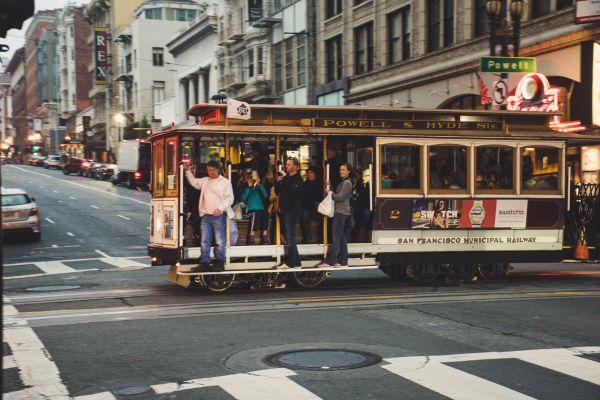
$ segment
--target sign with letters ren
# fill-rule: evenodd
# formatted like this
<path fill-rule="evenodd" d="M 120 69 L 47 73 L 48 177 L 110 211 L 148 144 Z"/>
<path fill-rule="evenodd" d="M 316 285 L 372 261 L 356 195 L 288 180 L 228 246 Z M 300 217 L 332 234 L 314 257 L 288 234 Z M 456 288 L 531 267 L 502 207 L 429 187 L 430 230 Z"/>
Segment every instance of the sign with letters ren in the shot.
<path fill-rule="evenodd" d="M 347 128 L 370 129 L 392 129 L 415 130 L 465 130 L 488 131 L 498 131 L 503 129 L 503 123 L 498 121 L 439 121 L 417 120 L 410 121 L 392 120 L 372 120 L 350 119 L 314 119 L 314 127 L 333 128 Z"/>
<path fill-rule="evenodd" d="M 95 84 L 102 85 L 106 83 L 106 77 L 108 66 L 108 59 L 107 55 L 108 47 L 107 43 L 108 33 L 106 28 L 95 28 L 94 41 L 95 67 Z"/>

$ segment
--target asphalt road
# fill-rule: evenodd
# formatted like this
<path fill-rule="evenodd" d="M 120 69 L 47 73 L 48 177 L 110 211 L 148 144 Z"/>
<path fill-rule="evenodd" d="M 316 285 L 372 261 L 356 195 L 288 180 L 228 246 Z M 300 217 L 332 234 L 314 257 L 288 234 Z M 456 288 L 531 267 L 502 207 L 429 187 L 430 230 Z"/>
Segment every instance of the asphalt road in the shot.
<path fill-rule="evenodd" d="M 600 399 L 600 265 L 592 264 L 517 265 L 509 280 L 454 284 L 441 281 L 426 287 L 403 281 L 391 281 L 378 271 L 336 272 L 319 288 L 311 290 L 293 288 L 265 291 L 241 287 L 220 295 L 173 286 L 164 279 L 167 267 L 150 267 L 146 252 L 149 194 L 102 182 L 26 166 L 2 166 L 2 185 L 27 189 L 36 198 L 44 219 L 41 243 L 25 243 L 25 237 L 9 237 L 4 242 L 3 393 L 4 399 L 70 398 L 89 399 L 276 399 Z M 266 358 L 292 349 L 302 352 L 281 357 L 288 365 L 271 365 Z M 374 365 L 351 369 L 337 368 L 370 360 L 363 352 L 372 353 Z"/>

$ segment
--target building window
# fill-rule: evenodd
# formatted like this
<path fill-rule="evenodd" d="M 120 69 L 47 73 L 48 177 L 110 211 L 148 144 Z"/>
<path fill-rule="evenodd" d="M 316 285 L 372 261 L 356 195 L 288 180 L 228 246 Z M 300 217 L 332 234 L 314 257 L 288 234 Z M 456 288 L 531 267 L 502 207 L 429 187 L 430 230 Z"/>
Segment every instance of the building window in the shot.
<path fill-rule="evenodd" d="M 444 47 L 451 46 L 454 42 L 454 0 L 444 0 L 444 38 L 443 36 L 444 43 Z"/>
<path fill-rule="evenodd" d="M 388 64 L 393 64 L 410 58 L 410 32 L 409 21 L 410 7 L 406 7 L 388 15 Z"/>
<path fill-rule="evenodd" d="M 238 32 L 240 33 L 244 33 L 245 21 L 245 7 L 241 7 L 236 11 L 238 12 L 238 16 L 237 20 L 238 24 Z"/>
<path fill-rule="evenodd" d="M 361 4 L 365 2 L 367 0 L 354 0 L 354 4 L 355 6 Z"/>
<path fill-rule="evenodd" d="M 488 16 L 487 12 L 486 7 L 487 0 L 476 0 L 475 4 L 474 21 L 475 37 L 485 36 L 488 32 L 489 26 Z"/>
<path fill-rule="evenodd" d="M 219 75 L 222 79 L 225 75 L 225 64 L 224 60 L 219 60 L 218 66 L 219 70 Z"/>
<path fill-rule="evenodd" d="M 326 41 L 326 52 L 327 66 L 326 64 L 327 72 L 327 83 L 335 80 L 341 79 L 343 75 L 342 56 L 342 36 L 340 35 Z"/>
<path fill-rule="evenodd" d="M 162 9 L 160 8 L 153 8 L 149 9 L 145 9 L 145 19 L 160 20 L 162 19 Z"/>
<path fill-rule="evenodd" d="M 260 75 L 264 74 L 264 59 L 263 48 L 261 47 L 260 46 L 257 50 L 257 74 Z"/>
<path fill-rule="evenodd" d="M 437 50 L 440 48 L 440 24 L 440 0 L 427 0 L 427 49 L 429 52 Z"/>
<path fill-rule="evenodd" d="M 248 74 L 249 78 L 253 77 L 254 75 L 254 49 L 252 48 L 248 50 Z"/>
<path fill-rule="evenodd" d="M 286 86 L 286 90 L 293 88 L 294 75 L 293 66 L 293 52 L 294 48 L 293 47 L 292 38 L 289 38 L 284 42 L 285 46 L 285 66 Z"/>
<path fill-rule="evenodd" d="M 164 52 L 163 48 L 159 47 L 154 47 L 152 48 L 153 58 L 153 65 L 156 66 L 163 66 L 163 52 Z"/>
<path fill-rule="evenodd" d="M 306 46 L 305 42 L 306 42 L 304 35 L 297 35 L 297 85 L 300 86 L 305 85 L 306 81 Z"/>
<path fill-rule="evenodd" d="M 355 73 L 359 74 L 373 70 L 373 26 L 372 21 L 355 29 Z"/>
<path fill-rule="evenodd" d="M 274 45 L 273 49 L 274 67 L 275 89 L 276 93 L 280 93 L 283 91 L 282 72 L 282 56 L 281 49 L 282 43 L 277 43 L 279 44 Z"/>
<path fill-rule="evenodd" d="M 243 55 L 241 55 L 237 57 L 238 77 L 241 83 L 246 81 L 245 76 L 245 68 L 244 59 Z"/>
<path fill-rule="evenodd" d="M 152 92 L 153 96 L 152 100 L 153 104 L 157 104 L 161 102 L 165 99 L 165 82 L 163 81 L 153 81 Z"/>
<path fill-rule="evenodd" d="M 532 18 L 534 18 L 542 16 L 550 13 L 551 9 L 550 5 L 551 1 L 549 0 L 537 0 L 532 2 Z"/>
<path fill-rule="evenodd" d="M 573 0 L 557 0 L 557 6 L 556 4 L 557 10 L 559 10 L 570 7 L 573 5 Z"/>
<path fill-rule="evenodd" d="M 342 7 L 342 0 L 326 0 L 326 19 L 328 19 L 332 17 L 341 13 Z"/>
<path fill-rule="evenodd" d="M 125 66 L 126 72 L 130 72 L 132 69 L 132 56 L 131 54 L 127 54 L 125 58 Z"/>
<path fill-rule="evenodd" d="M 192 21 L 196 16 L 196 10 L 186 9 L 165 8 L 165 19 L 173 21 Z"/>
<path fill-rule="evenodd" d="M 76 105 L 76 94 L 72 94 L 72 106 L 75 107 Z"/>

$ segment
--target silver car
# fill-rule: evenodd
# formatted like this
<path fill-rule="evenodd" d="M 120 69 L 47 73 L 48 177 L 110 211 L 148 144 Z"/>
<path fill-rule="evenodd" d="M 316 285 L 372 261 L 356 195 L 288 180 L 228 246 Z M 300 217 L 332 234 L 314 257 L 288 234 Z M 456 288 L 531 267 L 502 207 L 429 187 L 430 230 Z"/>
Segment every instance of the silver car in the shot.
<path fill-rule="evenodd" d="M 27 232 L 31 233 L 33 240 L 38 242 L 41 238 L 41 227 L 39 211 L 34 198 L 21 189 L 17 189 L 1 188 L 1 194 L 2 216 L 2 228 L 3 232 Z"/>
<path fill-rule="evenodd" d="M 59 169 L 62 167 L 60 165 L 61 157 L 57 155 L 49 155 L 47 159 L 45 160 L 44 161 L 44 168 L 48 169 L 52 168 Z"/>

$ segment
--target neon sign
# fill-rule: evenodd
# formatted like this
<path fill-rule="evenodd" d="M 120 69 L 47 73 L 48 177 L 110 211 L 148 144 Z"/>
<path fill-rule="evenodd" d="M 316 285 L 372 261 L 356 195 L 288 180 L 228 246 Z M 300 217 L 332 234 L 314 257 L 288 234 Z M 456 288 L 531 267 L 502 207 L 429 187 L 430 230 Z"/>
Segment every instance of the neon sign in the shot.
<path fill-rule="evenodd" d="M 514 96 L 509 96 L 507 100 L 507 110 L 520 111 L 555 112 L 559 112 L 559 90 L 556 88 L 551 88 L 548 80 L 544 75 L 537 73 L 531 73 L 524 76 L 520 81 L 518 85 Z"/>

